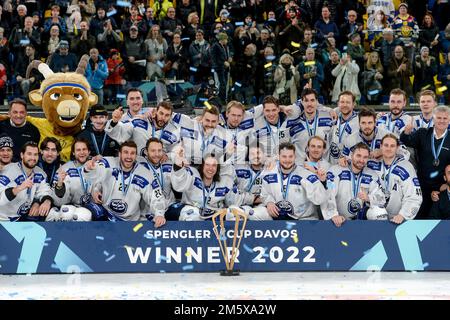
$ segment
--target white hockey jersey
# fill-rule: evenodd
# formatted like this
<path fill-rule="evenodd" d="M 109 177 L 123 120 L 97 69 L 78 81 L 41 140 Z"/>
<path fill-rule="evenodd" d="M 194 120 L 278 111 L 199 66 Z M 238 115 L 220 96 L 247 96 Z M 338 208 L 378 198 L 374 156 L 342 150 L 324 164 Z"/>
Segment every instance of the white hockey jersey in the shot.
<path fill-rule="evenodd" d="M 349 167 L 342 167 L 338 165 L 333 165 L 327 173 L 327 187 L 329 198 L 326 209 L 321 211 L 326 220 L 331 219 L 333 216 L 340 215 L 344 217 L 348 220 L 355 219 L 364 219 L 364 210 L 370 207 L 384 207 L 385 201 L 385 197 L 381 187 L 381 182 L 376 172 L 366 167 L 356 176 Z M 365 191 L 370 199 L 369 204 L 365 203 L 357 197 L 358 191 Z"/>
<path fill-rule="evenodd" d="M 330 135 L 329 144 L 329 160 L 332 165 L 337 164 L 342 152 L 344 145 L 344 141 L 352 134 L 359 131 L 359 121 L 357 113 L 353 111 L 352 115 L 346 120 L 343 119 L 341 115 L 339 115 L 337 120 L 333 124 Z"/>
<path fill-rule="evenodd" d="M 352 152 L 355 145 L 363 141 L 369 147 L 371 152 L 375 150 L 379 150 L 381 145 L 381 141 L 384 136 L 390 132 L 382 128 L 375 128 L 375 133 L 374 138 L 370 141 L 366 140 L 361 133 L 361 131 L 359 130 L 353 133 L 345 139 L 343 144 L 342 155 L 346 157 L 350 157 L 350 153 Z"/>
<path fill-rule="evenodd" d="M 426 128 L 426 129 L 434 126 L 433 118 L 432 116 L 430 120 L 426 120 L 423 116 L 423 115 L 421 114 L 413 116 L 413 122 L 414 126 L 413 128 L 413 132 L 421 128 Z"/>
<path fill-rule="evenodd" d="M 391 218 L 399 213 L 401 215 L 407 220 L 413 219 L 416 215 L 422 203 L 422 196 L 419 181 L 415 170 L 411 163 L 402 157 L 397 157 L 393 163 L 389 166 L 386 166 L 382 160 L 378 161 L 370 160 L 367 165 L 371 169 L 377 173 L 381 181 L 382 189 L 386 199 L 386 210 Z"/>
<path fill-rule="evenodd" d="M 38 166 L 34 167 L 32 171 L 33 177 L 33 186 L 28 189 L 20 191 L 15 197 L 12 193 L 12 188 L 18 186 L 27 179 L 25 171 L 23 170 L 21 161 L 5 166 L 0 175 L 0 221 L 17 221 L 21 216 L 26 215 L 34 202 L 38 202 L 40 203 L 47 198 L 53 200 L 53 193 L 49 185 L 46 181 L 46 173 Z"/>
<path fill-rule="evenodd" d="M 125 173 L 122 171 L 119 165 L 117 165 L 118 161 L 111 165 L 103 159 L 99 161 L 94 169 L 88 172 L 85 171 L 87 177 L 91 179 L 96 179 L 95 187 L 101 190 L 103 202 L 103 207 L 108 211 L 109 219 L 113 220 L 136 221 L 140 219 L 141 214 L 150 214 L 141 212 L 146 205 L 150 207 L 152 215 L 159 216 L 164 216 L 166 209 L 166 201 L 157 180 L 153 179 L 153 175 L 145 166 L 136 163 L 131 172 Z"/>
<path fill-rule="evenodd" d="M 239 193 L 243 196 L 242 204 L 252 206 L 255 197 L 261 195 L 262 179 L 264 175 L 264 170 L 256 171 L 249 165 L 241 165 L 235 167 L 236 181 Z"/>
<path fill-rule="evenodd" d="M 71 161 L 66 163 L 62 166 L 60 170 L 66 171 L 67 175 L 64 180 L 64 193 L 62 197 L 60 197 L 56 194 L 58 193 L 55 189 L 55 205 L 59 207 L 67 204 L 79 206 L 83 206 L 91 200 L 91 195 L 93 183 L 92 179 L 87 178 L 85 174 L 83 165 Z M 56 173 L 54 179 L 54 183 L 56 183 L 58 179 L 58 173 Z"/>
<path fill-rule="evenodd" d="M 306 157 L 306 151 L 308 140 L 313 136 L 318 136 L 322 138 L 327 142 L 327 146 L 325 152 L 325 158 L 328 158 L 329 142 L 330 135 L 333 123 L 332 119 L 329 112 L 322 110 L 317 110 L 315 116 L 313 120 L 308 120 L 302 115 L 298 120 L 290 129 L 291 142 L 295 145 L 296 149 L 296 157 L 297 161 Z"/>
<path fill-rule="evenodd" d="M 172 183 L 175 190 L 183 193 L 181 202 L 186 205 L 194 206 L 200 209 L 200 214 L 202 218 L 207 219 L 219 209 L 234 205 L 239 206 L 242 204 L 243 196 L 239 194 L 237 187 L 234 184 L 233 179 L 230 175 L 221 176 L 220 181 L 214 182 L 208 187 L 204 186 L 202 179 L 197 169 L 190 167 L 184 167 L 180 169 L 172 171 Z"/>
<path fill-rule="evenodd" d="M 323 206 L 327 200 L 327 194 L 325 189 L 318 177 L 302 167 L 298 166 L 294 168 L 288 176 L 284 176 L 280 171 L 278 165 L 273 170 L 269 171 L 264 175 L 261 190 L 261 196 L 264 206 L 271 202 L 275 203 L 279 208 L 282 215 L 282 211 L 289 216 L 295 219 L 303 219 L 314 220 L 318 219 L 318 205 Z M 289 208 L 286 208 L 287 201 Z"/>
<path fill-rule="evenodd" d="M 377 121 L 377 128 L 382 129 L 384 129 L 394 134 L 399 138 L 401 133 L 402 133 L 406 125 L 410 123 L 411 119 L 411 116 L 406 114 L 407 113 L 402 112 L 402 113 L 399 117 L 394 120 L 391 113 L 387 113 L 380 117 Z"/>

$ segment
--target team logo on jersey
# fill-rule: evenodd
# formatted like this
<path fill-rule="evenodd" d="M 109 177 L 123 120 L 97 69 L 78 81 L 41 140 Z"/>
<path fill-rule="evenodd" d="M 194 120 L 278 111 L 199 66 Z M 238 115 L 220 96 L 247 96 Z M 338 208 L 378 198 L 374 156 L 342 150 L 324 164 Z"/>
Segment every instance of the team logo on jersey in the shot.
<path fill-rule="evenodd" d="M 332 142 L 330 146 L 330 153 L 332 157 L 337 159 L 338 158 L 339 158 L 340 151 L 338 145 L 336 143 Z"/>
<path fill-rule="evenodd" d="M 128 207 L 127 203 L 126 203 L 120 199 L 112 199 L 108 206 L 113 212 L 120 214 L 122 214 L 126 212 Z"/>
<path fill-rule="evenodd" d="M 354 216 L 358 214 L 361 211 L 362 207 L 358 200 L 356 199 L 351 199 L 349 203 L 348 204 L 348 212 Z"/>
<path fill-rule="evenodd" d="M 92 197 L 91 194 L 85 193 L 87 194 L 82 195 L 80 199 L 80 202 L 82 206 L 84 206 L 88 204 L 92 201 Z"/>
<path fill-rule="evenodd" d="M 279 215 L 282 216 L 292 216 L 294 213 L 294 208 L 292 204 L 288 201 L 287 200 L 277 201 L 276 205 L 279 210 Z"/>
<path fill-rule="evenodd" d="M 27 215 L 31 207 L 31 203 L 27 202 L 23 204 L 19 207 L 19 208 L 17 212 L 18 215 L 21 216 Z"/>

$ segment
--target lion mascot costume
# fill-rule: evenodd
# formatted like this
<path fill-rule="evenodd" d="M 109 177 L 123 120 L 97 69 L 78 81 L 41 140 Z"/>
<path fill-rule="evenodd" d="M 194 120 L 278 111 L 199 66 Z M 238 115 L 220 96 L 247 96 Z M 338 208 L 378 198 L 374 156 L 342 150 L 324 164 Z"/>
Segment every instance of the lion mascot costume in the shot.
<path fill-rule="evenodd" d="M 43 74 L 44 78 L 39 89 L 34 90 L 29 93 L 29 98 L 32 104 L 42 108 L 46 118 L 27 117 L 27 120 L 39 129 L 41 136 L 41 143 L 44 138 L 52 136 L 57 138 L 60 142 L 62 147 L 61 158 L 64 161 L 69 161 L 71 148 L 74 140 L 74 135 L 81 131 L 82 124 L 86 116 L 88 110 L 92 105 L 96 104 L 98 99 L 95 93 L 91 92 L 90 86 L 84 74 L 88 61 L 89 55 L 83 55 L 75 72 L 61 73 L 62 72 L 54 73 L 47 64 L 37 60 L 34 61 L 28 66 L 26 76 L 28 79 L 32 69 L 36 68 Z"/>

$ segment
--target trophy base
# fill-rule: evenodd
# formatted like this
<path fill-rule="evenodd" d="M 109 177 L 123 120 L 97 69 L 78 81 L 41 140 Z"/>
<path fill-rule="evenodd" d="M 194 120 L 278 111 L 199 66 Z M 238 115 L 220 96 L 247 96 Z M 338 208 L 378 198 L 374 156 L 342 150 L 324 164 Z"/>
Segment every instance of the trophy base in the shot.
<path fill-rule="evenodd" d="M 238 270 L 221 270 L 220 275 L 223 276 L 238 276 L 240 275 L 240 271 Z"/>

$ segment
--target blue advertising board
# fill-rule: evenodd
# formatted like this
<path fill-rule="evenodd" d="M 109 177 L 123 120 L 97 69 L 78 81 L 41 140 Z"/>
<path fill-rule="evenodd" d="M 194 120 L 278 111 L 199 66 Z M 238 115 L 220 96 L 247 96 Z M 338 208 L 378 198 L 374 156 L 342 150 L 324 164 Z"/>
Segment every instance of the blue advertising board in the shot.
<path fill-rule="evenodd" d="M 10 222 L 0 223 L 0 274 L 25 273 L 114 272 L 217 272 L 225 268 L 218 241 L 213 231 L 212 222 L 170 222 L 156 230 L 152 222 Z M 248 221 L 235 266 L 242 272 L 271 271 L 311 271 L 424 270 L 450 270 L 450 221 L 423 220 L 406 222 L 399 226 L 385 221 L 348 221 L 339 229 L 329 221 Z M 227 222 L 227 235 L 230 244 L 234 234 L 234 222 Z"/>

